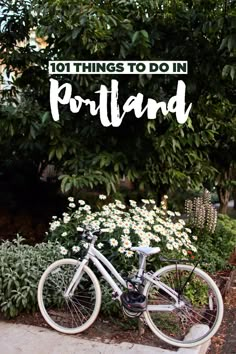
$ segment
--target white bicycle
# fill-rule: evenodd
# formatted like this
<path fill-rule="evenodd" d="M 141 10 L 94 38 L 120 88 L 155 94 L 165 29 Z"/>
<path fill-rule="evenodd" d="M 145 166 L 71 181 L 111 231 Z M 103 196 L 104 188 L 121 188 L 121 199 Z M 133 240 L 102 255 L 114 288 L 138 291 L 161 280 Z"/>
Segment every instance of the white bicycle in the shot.
<path fill-rule="evenodd" d="M 94 231 L 80 228 L 84 236 L 90 243 L 86 255 L 82 261 L 71 259 L 62 259 L 55 262 L 46 269 L 40 280 L 38 288 L 38 304 L 43 317 L 50 326 L 60 332 L 68 334 L 77 334 L 87 329 L 96 319 L 100 310 L 102 294 L 99 282 L 96 275 L 88 266 L 90 259 L 113 290 L 113 298 L 119 300 L 125 314 L 131 317 L 139 316 L 159 338 L 172 345 L 179 347 L 191 347 L 199 345 L 210 339 L 217 331 L 222 321 L 223 315 L 223 303 L 221 294 L 216 284 L 205 272 L 193 265 L 179 264 L 174 260 L 174 264 L 166 266 L 154 272 L 145 272 L 146 258 L 159 252 L 159 248 L 145 247 L 132 247 L 131 249 L 139 253 L 139 268 L 136 275 L 129 279 L 124 279 L 113 266 L 95 247 L 96 240 L 101 232 L 108 231 L 104 229 Z M 195 327 L 200 325 L 205 330 L 195 331 Z M 194 337 L 187 335 L 191 330 L 195 332 Z"/>

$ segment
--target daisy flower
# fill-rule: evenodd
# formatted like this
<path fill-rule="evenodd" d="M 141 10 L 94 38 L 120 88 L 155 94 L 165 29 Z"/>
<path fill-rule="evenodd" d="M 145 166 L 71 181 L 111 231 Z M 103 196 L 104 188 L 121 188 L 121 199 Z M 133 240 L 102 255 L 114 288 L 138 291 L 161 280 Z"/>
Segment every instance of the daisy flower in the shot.
<path fill-rule="evenodd" d="M 99 199 L 101 200 L 105 200 L 107 198 L 106 195 L 101 194 L 100 196 L 99 194 Z"/>
<path fill-rule="evenodd" d="M 123 241 L 123 246 L 124 248 L 128 248 L 132 247 L 132 245 L 131 241 L 130 241 L 126 239 Z"/>
<path fill-rule="evenodd" d="M 75 203 L 69 203 L 69 207 L 71 208 L 75 208 L 76 207 Z"/>
<path fill-rule="evenodd" d="M 60 252 L 62 255 L 66 255 L 68 252 L 66 248 L 62 246 L 60 248 Z"/>
<path fill-rule="evenodd" d="M 111 246 L 114 247 L 118 245 L 118 241 L 116 239 L 112 238 L 111 237 L 110 241 L 109 241 Z"/>
<path fill-rule="evenodd" d="M 133 256 L 134 252 L 132 251 L 126 251 L 125 254 L 125 256 L 129 258 Z"/>
<path fill-rule="evenodd" d="M 74 246 L 73 245 L 72 250 L 74 253 L 78 253 L 80 251 L 80 247 L 78 246 Z"/>
<path fill-rule="evenodd" d="M 173 250 L 173 245 L 169 243 L 166 244 L 167 249 L 172 250 Z"/>

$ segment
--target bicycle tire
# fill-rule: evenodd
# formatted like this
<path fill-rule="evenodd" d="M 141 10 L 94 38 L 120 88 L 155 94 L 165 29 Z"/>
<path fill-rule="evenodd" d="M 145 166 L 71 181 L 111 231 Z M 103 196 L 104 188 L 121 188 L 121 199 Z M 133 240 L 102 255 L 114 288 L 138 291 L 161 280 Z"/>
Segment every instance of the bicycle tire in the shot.
<path fill-rule="evenodd" d="M 217 286 L 211 277 L 199 268 L 192 269 L 194 267 L 187 265 L 178 265 L 177 268 L 178 273 L 176 271 L 176 265 L 170 265 L 160 269 L 152 275 L 153 280 L 158 279 L 167 285 L 164 280 L 170 279 L 170 273 L 177 274 L 182 272 L 182 274 L 189 274 L 193 271 L 192 276 L 184 289 L 184 294 L 182 295 L 182 299 L 185 303 L 183 309 L 181 310 L 176 307 L 173 311 L 153 311 L 155 308 L 155 304 L 159 304 L 165 301 L 170 305 L 173 306 L 173 298 L 166 292 L 159 288 L 150 281 L 147 281 L 143 293 L 147 298 L 147 309 L 144 313 L 145 320 L 152 332 L 164 341 L 171 345 L 179 347 L 188 348 L 199 345 L 209 340 L 217 331 L 223 319 L 223 310 L 224 308 L 221 294 Z M 186 336 L 189 331 L 187 332 L 179 338 L 174 338 L 175 332 L 180 331 L 181 326 L 185 327 L 181 322 L 184 318 L 188 320 L 193 327 L 200 318 L 203 323 L 208 320 L 210 321 L 204 329 L 210 328 L 204 332 L 205 333 L 199 332 L 199 337 L 196 336 L 196 330 L 194 336 Z M 199 314 L 196 309 L 199 305 L 195 305 L 198 301 L 203 303 L 202 313 Z M 203 295 L 201 299 L 196 299 L 198 292 L 203 289 Z M 214 312 L 216 316 L 211 327 L 208 326 L 213 318 Z M 199 279 L 204 281 L 201 288 L 199 281 Z M 191 286 L 196 288 L 191 295 Z M 178 280 L 172 279 L 174 285 Z M 168 312 L 170 319 L 170 323 L 168 323 Z M 161 325 L 165 328 L 160 330 Z M 150 304 L 154 301 L 154 308 L 152 304 Z M 177 323 L 179 317 L 180 324 Z M 186 275 L 186 277 L 184 281 L 188 280 Z M 189 284 L 192 279 L 192 285 Z M 171 333 L 166 334 L 169 330 Z M 157 318 L 153 317 L 157 314 Z M 190 290 L 190 295 L 187 294 Z M 208 286 L 209 290 L 205 287 Z M 155 300 L 152 299 L 156 296 Z"/>
<path fill-rule="evenodd" d="M 73 259 L 61 259 L 51 264 L 44 272 L 39 282 L 37 295 L 39 308 L 42 315 L 49 326 L 60 332 L 67 334 L 76 334 L 85 330 L 91 326 L 96 319 L 100 310 L 101 304 L 101 292 L 100 285 L 95 275 L 91 269 L 85 265 L 82 271 L 82 277 L 73 295 L 69 298 L 65 298 L 64 294 L 69 285 L 72 278 L 80 262 Z M 94 289 L 94 295 L 92 291 L 91 285 Z M 68 327 L 64 324 L 68 322 Z M 92 304 L 92 300 L 94 300 L 94 304 Z"/>

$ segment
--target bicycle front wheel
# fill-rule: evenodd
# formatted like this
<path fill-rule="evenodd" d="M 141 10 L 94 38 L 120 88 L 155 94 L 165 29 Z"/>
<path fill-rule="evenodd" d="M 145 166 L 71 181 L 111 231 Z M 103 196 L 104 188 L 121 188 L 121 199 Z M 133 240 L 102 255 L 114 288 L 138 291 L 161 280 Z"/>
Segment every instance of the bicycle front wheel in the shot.
<path fill-rule="evenodd" d="M 211 338 L 217 331 L 222 321 L 223 315 L 223 303 L 221 294 L 213 279 L 200 269 L 187 265 L 169 265 L 154 273 L 152 277 L 153 281 L 148 281 L 144 289 L 144 294 L 147 298 L 147 309 L 144 313 L 145 319 L 149 327 L 156 335 L 169 344 L 179 347 L 191 347 L 199 345 Z"/>
<path fill-rule="evenodd" d="M 96 319 L 100 309 L 101 303 L 101 291 L 99 283 L 95 275 L 89 267 L 85 266 L 83 268 L 81 278 L 73 293 L 65 297 L 65 293 L 69 286 L 78 267 L 81 262 L 71 259 L 63 259 L 55 262 L 48 267 L 41 277 L 38 288 L 38 304 L 42 315 L 48 324 L 57 331 L 67 334 L 74 334 L 79 333 L 87 329 Z"/>

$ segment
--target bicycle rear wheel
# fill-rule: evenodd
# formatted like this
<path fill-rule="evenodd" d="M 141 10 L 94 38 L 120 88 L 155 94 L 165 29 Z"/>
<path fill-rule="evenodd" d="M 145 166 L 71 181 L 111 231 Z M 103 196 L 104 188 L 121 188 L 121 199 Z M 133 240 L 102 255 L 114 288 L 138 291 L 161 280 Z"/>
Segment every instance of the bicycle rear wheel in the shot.
<path fill-rule="evenodd" d="M 155 282 L 148 281 L 144 289 L 144 294 L 147 298 L 147 309 L 144 313 L 145 319 L 150 328 L 156 335 L 169 344 L 179 347 L 191 347 L 199 345 L 211 338 L 217 331 L 222 321 L 223 315 L 223 304 L 222 297 L 218 288 L 213 280 L 204 272 L 196 267 L 193 272 L 193 267 L 188 265 L 177 265 L 169 265 L 154 273 L 152 277 Z"/>
<path fill-rule="evenodd" d="M 80 263 L 78 261 L 71 259 L 62 259 L 51 264 L 46 270 L 41 277 L 38 288 L 38 304 L 42 315 L 48 324 L 53 328 L 60 332 L 68 334 L 74 334 L 79 333 L 87 329 L 96 319 L 100 309 L 101 303 L 101 291 L 99 283 L 95 275 L 89 267 L 85 266 L 83 267 L 82 274 L 80 281 L 73 293 L 66 297 L 65 293 Z"/>

